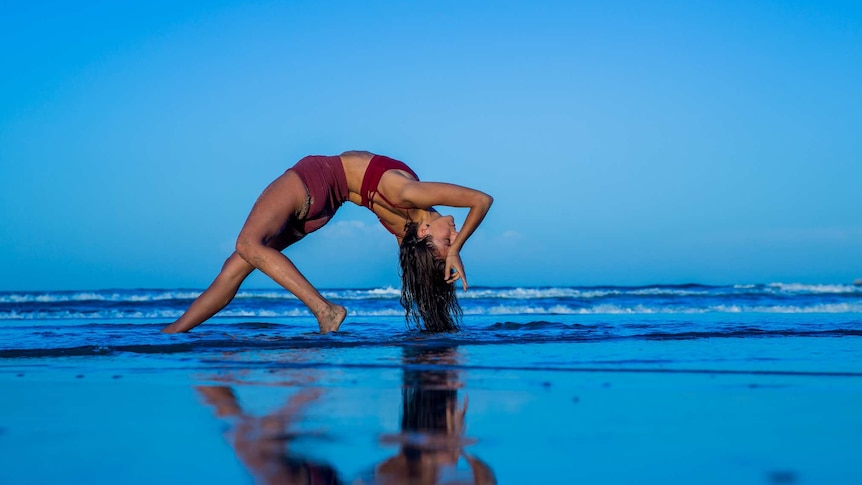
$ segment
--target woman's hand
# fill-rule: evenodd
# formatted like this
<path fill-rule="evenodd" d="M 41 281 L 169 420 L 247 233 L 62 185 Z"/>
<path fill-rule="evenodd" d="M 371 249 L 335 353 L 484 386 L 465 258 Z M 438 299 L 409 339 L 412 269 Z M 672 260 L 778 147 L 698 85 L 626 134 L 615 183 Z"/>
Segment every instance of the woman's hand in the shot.
<path fill-rule="evenodd" d="M 444 272 L 446 278 L 446 282 L 451 284 L 455 282 L 461 278 L 463 290 L 467 291 L 468 285 L 466 275 L 464 272 L 463 265 L 458 251 L 450 250 L 446 258 Z"/>

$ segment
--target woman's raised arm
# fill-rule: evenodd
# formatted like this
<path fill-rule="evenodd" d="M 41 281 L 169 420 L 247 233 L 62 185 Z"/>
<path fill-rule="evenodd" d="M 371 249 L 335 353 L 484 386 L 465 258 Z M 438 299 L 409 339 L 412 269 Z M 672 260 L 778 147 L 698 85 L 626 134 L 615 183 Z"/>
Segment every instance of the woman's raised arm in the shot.
<path fill-rule="evenodd" d="M 477 190 L 453 184 L 432 182 L 409 182 L 404 184 L 398 195 L 403 202 L 422 209 L 428 209 L 437 205 L 464 208 L 469 208 L 468 214 L 455 240 L 451 244 L 446 260 L 445 274 L 448 278 L 447 282 L 453 282 L 460 278 L 466 291 L 467 283 L 459 253 L 464 244 L 483 220 L 493 202 L 493 197 L 487 194 Z M 449 276 L 452 269 L 456 270 L 454 275 Z"/>

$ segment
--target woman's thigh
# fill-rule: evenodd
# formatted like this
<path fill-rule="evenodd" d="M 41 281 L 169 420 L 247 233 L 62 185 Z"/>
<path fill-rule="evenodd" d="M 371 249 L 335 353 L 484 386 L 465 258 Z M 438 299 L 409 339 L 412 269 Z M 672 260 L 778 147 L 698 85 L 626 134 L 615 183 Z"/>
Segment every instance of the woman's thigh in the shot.
<path fill-rule="evenodd" d="M 304 208 L 307 200 L 306 188 L 300 178 L 293 171 L 288 171 L 272 182 L 257 199 L 238 237 L 238 242 L 261 244 L 281 250 L 301 238 L 289 226 L 290 222 L 299 215 Z"/>

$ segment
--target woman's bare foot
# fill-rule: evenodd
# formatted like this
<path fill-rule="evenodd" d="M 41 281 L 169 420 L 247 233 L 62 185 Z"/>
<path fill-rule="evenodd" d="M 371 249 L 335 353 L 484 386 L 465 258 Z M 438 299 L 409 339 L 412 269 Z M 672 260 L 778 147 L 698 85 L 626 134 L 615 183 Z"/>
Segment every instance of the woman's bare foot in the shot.
<path fill-rule="evenodd" d="M 331 332 L 336 332 L 344 320 L 347 312 L 346 308 L 340 305 L 334 304 L 330 304 L 324 311 L 316 315 L 318 322 L 321 334 L 325 334 Z"/>
<path fill-rule="evenodd" d="M 184 332 L 187 331 L 180 326 L 178 321 L 177 321 L 165 327 L 160 331 L 163 333 L 168 333 L 168 334 Z"/>

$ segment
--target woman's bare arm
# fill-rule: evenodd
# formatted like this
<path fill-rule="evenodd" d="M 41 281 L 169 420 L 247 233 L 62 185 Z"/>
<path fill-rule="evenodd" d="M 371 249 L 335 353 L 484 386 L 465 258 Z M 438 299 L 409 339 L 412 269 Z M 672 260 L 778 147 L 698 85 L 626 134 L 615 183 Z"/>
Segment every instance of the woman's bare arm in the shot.
<path fill-rule="evenodd" d="M 465 208 L 469 208 L 468 214 L 455 241 L 451 241 L 451 245 L 446 260 L 445 273 L 448 277 L 452 268 L 457 272 L 446 281 L 453 282 L 460 278 L 463 286 L 466 291 L 467 283 L 459 253 L 464 244 L 481 223 L 493 203 L 493 197 L 487 194 L 477 190 L 453 184 L 432 182 L 415 182 L 411 181 L 404 184 L 398 195 L 403 202 L 418 208 L 427 209 L 437 205 Z"/>
<path fill-rule="evenodd" d="M 493 202 L 493 198 L 489 195 L 477 190 L 453 184 L 433 182 L 406 182 L 399 194 L 401 200 L 417 208 L 427 209 L 439 205 L 470 209 L 456 240 L 451 242 L 451 250 L 460 251 L 464 244 L 483 220 Z"/>

